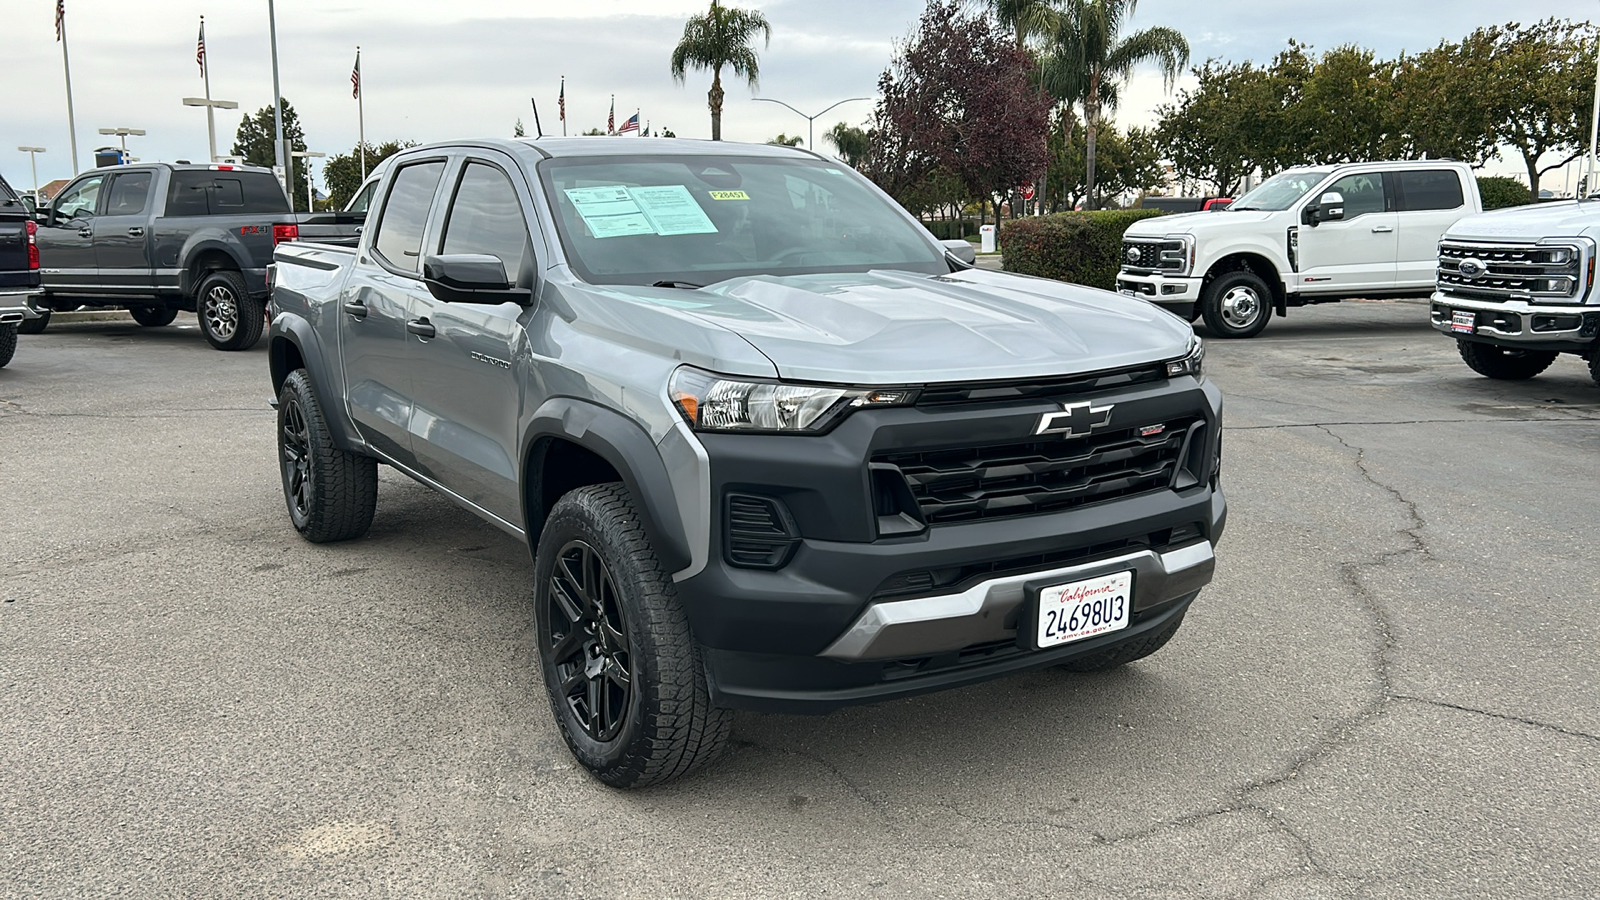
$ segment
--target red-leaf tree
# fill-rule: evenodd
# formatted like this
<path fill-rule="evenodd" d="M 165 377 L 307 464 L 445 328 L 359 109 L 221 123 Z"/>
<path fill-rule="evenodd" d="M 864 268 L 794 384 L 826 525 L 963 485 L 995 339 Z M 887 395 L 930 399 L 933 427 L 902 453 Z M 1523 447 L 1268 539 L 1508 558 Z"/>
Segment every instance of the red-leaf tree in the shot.
<path fill-rule="evenodd" d="M 993 199 L 1040 177 L 1046 162 L 1047 117 L 1053 101 L 1032 83 L 1030 58 L 987 15 L 967 13 L 956 0 L 930 0 L 915 30 L 878 82 L 881 95 L 871 131 L 872 147 L 866 173 L 913 211 L 929 208 L 928 186 L 952 179 L 960 184 L 968 199 Z"/>

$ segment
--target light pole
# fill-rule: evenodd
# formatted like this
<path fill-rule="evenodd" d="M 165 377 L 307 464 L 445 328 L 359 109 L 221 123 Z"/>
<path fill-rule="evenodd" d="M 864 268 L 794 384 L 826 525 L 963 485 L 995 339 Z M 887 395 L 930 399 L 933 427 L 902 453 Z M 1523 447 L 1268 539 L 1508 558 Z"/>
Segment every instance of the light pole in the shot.
<path fill-rule="evenodd" d="M 210 155 L 210 161 L 214 163 L 218 160 L 214 121 L 214 109 L 237 109 L 239 104 L 235 101 L 221 100 L 214 100 L 207 98 L 184 97 L 182 101 L 183 105 L 193 107 L 205 107 L 207 111 L 208 132 Z"/>
<path fill-rule="evenodd" d="M 119 137 L 120 148 L 125 155 L 126 152 L 126 136 L 142 136 L 146 135 L 146 131 L 142 129 L 138 129 L 123 127 L 115 128 L 102 128 L 98 129 L 98 133 L 105 135 L 113 135 Z"/>
<path fill-rule="evenodd" d="M 285 155 L 282 100 L 279 85 L 279 74 L 275 18 L 275 5 L 273 0 L 268 0 L 269 26 L 274 102 L 275 135 L 274 150 L 275 167 L 279 169 L 286 188 L 292 183 L 289 170 L 290 158 Z"/>
<path fill-rule="evenodd" d="M 314 204 L 314 194 L 310 168 L 308 164 L 305 168 L 308 181 L 308 205 L 307 212 L 312 212 Z M 291 151 L 291 157 L 306 158 L 323 158 L 327 155 L 322 152 L 310 151 Z"/>
<path fill-rule="evenodd" d="M 808 140 L 807 149 L 814 149 L 814 121 L 838 106 L 848 102 L 863 101 L 872 98 L 850 98 L 836 102 L 815 115 L 808 115 L 783 101 L 770 98 L 757 97 L 753 100 L 778 103 L 808 120 Z"/>
<path fill-rule="evenodd" d="M 30 162 L 33 180 L 33 193 L 36 205 L 38 202 L 38 184 L 36 164 L 36 154 L 46 152 L 46 148 L 41 147 L 23 146 L 19 146 L 17 149 L 22 152 L 26 152 L 30 154 Z"/>

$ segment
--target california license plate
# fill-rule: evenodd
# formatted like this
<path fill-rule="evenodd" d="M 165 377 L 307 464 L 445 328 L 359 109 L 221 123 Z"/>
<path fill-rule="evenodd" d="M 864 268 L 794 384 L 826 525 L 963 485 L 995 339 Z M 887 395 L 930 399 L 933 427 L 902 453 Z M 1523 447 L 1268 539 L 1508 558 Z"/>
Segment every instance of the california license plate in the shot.
<path fill-rule="evenodd" d="M 1109 575 L 1041 588 L 1038 594 L 1035 646 L 1041 649 L 1077 641 L 1121 630 L 1128 626 L 1131 602 L 1132 571 L 1126 571 Z"/>
<path fill-rule="evenodd" d="M 1475 313 L 1470 311 L 1452 311 L 1451 331 L 1470 334 L 1475 331 Z"/>

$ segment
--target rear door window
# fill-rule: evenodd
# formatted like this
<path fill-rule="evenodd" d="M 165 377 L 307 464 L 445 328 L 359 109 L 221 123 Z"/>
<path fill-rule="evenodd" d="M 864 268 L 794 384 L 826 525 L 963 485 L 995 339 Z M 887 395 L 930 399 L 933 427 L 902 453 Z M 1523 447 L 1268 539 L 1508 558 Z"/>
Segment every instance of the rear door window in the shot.
<path fill-rule="evenodd" d="M 400 167 L 394 175 L 381 211 L 374 246 L 375 253 L 385 265 L 400 272 L 415 273 L 419 271 L 422 242 L 429 214 L 445 165 L 441 159 Z"/>
<path fill-rule="evenodd" d="M 1397 172 L 1400 211 L 1447 210 L 1457 209 L 1465 204 L 1460 178 L 1454 170 L 1416 170 Z"/>
<path fill-rule="evenodd" d="M 289 213 L 288 200 L 275 176 L 270 173 L 232 170 L 196 170 L 174 170 L 168 196 L 167 215 L 174 217 L 189 216 L 259 214 L 277 215 Z"/>

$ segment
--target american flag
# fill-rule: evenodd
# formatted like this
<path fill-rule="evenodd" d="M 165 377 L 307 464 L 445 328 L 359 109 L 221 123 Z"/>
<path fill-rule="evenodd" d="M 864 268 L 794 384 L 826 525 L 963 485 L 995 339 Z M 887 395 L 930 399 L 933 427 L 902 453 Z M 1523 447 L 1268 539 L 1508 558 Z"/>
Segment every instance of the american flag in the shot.
<path fill-rule="evenodd" d="M 564 78 L 562 78 L 558 100 L 559 114 L 560 121 L 566 122 L 566 108 L 564 86 Z"/>
<path fill-rule="evenodd" d="M 357 100 L 360 96 L 361 83 L 360 66 L 360 50 L 358 49 L 351 77 L 352 91 L 352 98 Z"/>
<path fill-rule="evenodd" d="M 639 131 L 640 125 L 639 116 L 637 112 L 625 122 L 618 132 L 620 134 Z"/>
<path fill-rule="evenodd" d="M 58 42 L 63 39 L 64 19 L 65 14 L 64 9 L 64 0 L 58 0 L 55 18 L 56 38 Z"/>
<path fill-rule="evenodd" d="M 200 22 L 196 59 L 202 75 L 206 74 L 206 56 L 203 15 Z"/>
<path fill-rule="evenodd" d="M 607 134 L 615 133 L 614 104 L 614 95 L 612 98 L 610 110 L 608 114 Z"/>

